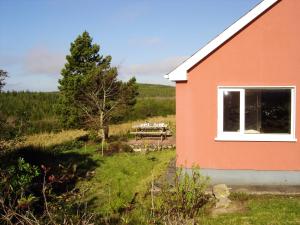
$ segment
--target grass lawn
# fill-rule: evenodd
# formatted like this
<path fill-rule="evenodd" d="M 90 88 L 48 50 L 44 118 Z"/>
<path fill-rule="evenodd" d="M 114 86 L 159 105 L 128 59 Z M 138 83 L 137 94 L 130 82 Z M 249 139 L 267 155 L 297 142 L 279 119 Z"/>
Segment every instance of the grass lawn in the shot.
<path fill-rule="evenodd" d="M 144 193 L 149 189 L 152 176 L 157 177 L 162 174 L 164 174 L 170 160 L 175 157 L 175 150 L 170 151 L 152 152 L 146 154 L 136 153 L 121 153 L 110 156 L 101 157 L 94 147 L 87 147 L 86 150 L 80 149 L 81 153 L 90 154 L 99 166 L 96 167 L 94 176 L 90 181 L 85 180 L 78 183 L 81 189 L 89 188 L 86 197 L 89 202 L 89 208 L 102 215 L 110 215 L 119 211 L 129 205 L 137 192 L 140 202 L 147 201 L 150 199 L 144 199 Z M 261 196 L 249 195 L 232 195 L 233 201 L 243 205 L 243 209 L 237 212 L 215 216 L 212 216 L 207 213 L 201 214 L 201 222 L 205 225 L 216 225 L 220 224 L 237 225 L 300 225 L 300 196 L 279 196 L 265 195 Z M 131 213 L 135 218 L 135 224 L 140 224 L 138 217 L 142 216 L 141 209 L 137 208 Z M 145 222 L 145 217 L 140 219 Z"/>
<path fill-rule="evenodd" d="M 95 145 L 72 150 L 63 150 L 55 154 L 51 152 L 52 150 L 47 151 L 37 148 L 50 146 L 54 143 L 61 143 L 72 140 L 85 134 L 83 131 L 66 131 L 56 134 L 42 134 L 33 136 L 26 139 L 24 146 L 32 146 L 38 149 L 31 149 L 31 152 L 23 151 L 23 155 L 29 162 L 34 161 L 39 165 L 43 162 L 53 162 L 67 166 L 73 164 L 77 165 L 78 174 L 83 174 L 76 185 L 83 191 L 87 190 L 85 198 L 88 202 L 88 208 L 98 214 L 104 216 L 109 216 L 118 212 L 127 207 L 137 193 L 137 202 L 133 210 L 126 214 L 121 214 L 122 218 L 128 219 L 129 223 L 123 224 L 148 224 L 147 215 L 150 216 L 151 201 L 150 196 L 144 194 L 149 190 L 152 177 L 156 178 L 165 173 L 170 160 L 174 158 L 176 154 L 174 150 L 162 151 L 146 153 L 117 153 L 111 156 L 102 156 Z M 201 224 L 208 225 L 251 225 L 300 225 L 300 196 L 244 195 L 233 194 L 231 197 L 234 204 L 242 205 L 241 209 L 234 213 L 213 216 L 206 212 L 200 215 L 201 220 Z M 114 135 L 126 132 L 131 125 L 129 122 L 112 128 Z M 94 171 L 92 178 L 88 179 L 84 177 L 87 172 Z M 171 123 L 175 117 L 167 117 Z"/>
<path fill-rule="evenodd" d="M 175 150 L 168 150 L 156 152 L 142 153 L 119 153 L 112 156 L 108 156 L 102 157 L 99 152 L 97 152 L 95 147 L 88 147 L 85 149 L 79 149 L 82 153 L 91 155 L 98 165 L 95 170 L 95 173 L 92 179 L 88 181 L 85 180 L 80 182 L 78 186 L 83 190 L 88 189 L 86 197 L 89 202 L 89 206 L 94 211 L 103 215 L 116 212 L 125 207 L 131 202 L 137 192 L 138 197 L 142 197 L 149 187 L 152 177 L 156 178 L 165 172 L 170 160 L 175 157 Z"/>
<path fill-rule="evenodd" d="M 260 195 L 253 196 L 249 195 L 246 200 L 241 200 L 237 199 L 233 200 L 244 204 L 245 209 L 240 212 L 226 214 L 213 217 L 206 214 L 202 215 L 202 219 L 203 225 L 219 225 L 223 224 L 230 225 L 281 225 L 300 225 L 300 196 L 282 196 L 266 195 L 258 196 Z"/>

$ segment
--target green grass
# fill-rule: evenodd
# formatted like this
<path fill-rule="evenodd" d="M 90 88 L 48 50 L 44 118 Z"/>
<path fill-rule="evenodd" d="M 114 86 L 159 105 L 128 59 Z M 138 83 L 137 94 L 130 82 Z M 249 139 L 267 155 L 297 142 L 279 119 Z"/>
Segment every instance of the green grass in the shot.
<path fill-rule="evenodd" d="M 146 154 L 136 153 L 121 153 L 110 156 L 101 157 L 94 146 L 85 148 L 76 151 L 81 154 L 89 154 L 98 165 L 95 169 L 95 176 L 90 180 L 83 180 L 77 185 L 82 190 L 88 189 L 86 199 L 89 203 L 89 208 L 96 213 L 105 216 L 114 214 L 127 207 L 132 200 L 136 193 L 138 193 L 138 202 L 135 209 L 128 214 L 123 215 L 134 224 L 143 224 L 149 217 L 148 212 L 150 208 L 146 210 L 149 206 L 150 197 L 144 194 L 149 190 L 152 176 L 156 179 L 165 172 L 170 160 L 176 156 L 174 150 L 170 151 L 152 152 Z M 253 195 L 244 195 L 233 198 L 233 202 L 237 201 L 244 205 L 244 209 L 238 212 L 221 215 L 214 217 L 207 213 L 201 214 L 201 224 L 206 225 L 251 225 L 300 225 L 300 196 L 283 196 L 265 195 L 261 196 Z"/>
<path fill-rule="evenodd" d="M 146 97 L 165 97 L 163 98 L 171 97 L 175 97 L 175 87 L 165 85 L 149 84 L 145 84 L 139 83 L 138 86 L 139 93 L 139 97 L 143 98 Z"/>
<path fill-rule="evenodd" d="M 221 215 L 214 217 L 206 215 L 206 214 L 202 216 L 202 225 L 224 225 L 222 224 L 231 225 L 283 225 L 300 225 L 300 196 L 280 196 L 264 195 L 262 196 L 249 196 L 244 203 L 246 208 L 240 212 Z"/>
<path fill-rule="evenodd" d="M 149 190 L 153 176 L 156 180 L 160 175 L 164 174 L 170 161 L 176 154 L 174 150 L 167 151 L 151 152 L 146 154 L 140 153 L 116 153 L 115 155 L 102 157 L 96 146 L 88 146 L 80 149 L 66 150 L 55 152 L 50 149 L 42 149 L 50 144 L 54 145 L 76 137 L 81 134 L 74 131 L 70 131 L 59 134 L 39 135 L 33 136 L 27 140 L 29 146 L 25 149 L 14 154 L 13 152 L 8 154 L 7 159 L 16 159 L 21 156 L 27 161 L 38 166 L 42 164 L 55 168 L 59 164 L 66 166 L 77 165 L 77 174 L 79 182 L 75 185 L 83 191 L 87 190 L 85 198 L 88 202 L 88 208 L 98 214 L 104 216 L 110 216 L 127 207 L 132 200 L 136 193 L 138 193 L 137 202 L 134 209 L 128 213 L 118 214 L 123 218 L 127 219 L 133 224 L 147 224 L 149 218 L 151 205 L 151 200 L 149 195 L 145 195 Z M 202 225 L 208 225 L 300 225 L 300 195 L 296 196 L 255 195 L 239 194 L 233 194 L 230 198 L 234 201 L 245 207 L 237 212 L 225 214 L 214 217 L 205 211 L 200 217 Z M 94 176 L 90 179 L 85 178 L 85 174 L 91 171 L 95 171 Z M 131 123 L 120 125 L 119 131 L 130 126 Z M 46 145 L 45 139 L 50 143 Z M 175 120 L 172 116 L 169 120 Z M 4 160 L 2 162 L 9 162 L 9 160 Z M 114 128 L 117 135 L 117 128 Z M 69 133 L 70 137 L 65 136 Z"/>
<path fill-rule="evenodd" d="M 83 149 L 79 150 L 83 152 L 92 155 L 93 160 L 97 161 L 99 166 L 95 170 L 95 175 L 91 180 L 80 182 L 78 186 L 83 190 L 88 188 L 87 199 L 91 208 L 97 213 L 104 215 L 116 212 L 127 206 L 137 192 L 138 197 L 142 197 L 149 187 L 152 177 L 156 178 L 164 173 L 171 159 L 175 157 L 175 151 L 173 150 L 155 152 L 151 152 L 146 154 L 138 153 L 121 153 L 111 156 L 101 157 L 99 152 L 96 152 L 96 147 L 88 147 L 85 152 Z"/>

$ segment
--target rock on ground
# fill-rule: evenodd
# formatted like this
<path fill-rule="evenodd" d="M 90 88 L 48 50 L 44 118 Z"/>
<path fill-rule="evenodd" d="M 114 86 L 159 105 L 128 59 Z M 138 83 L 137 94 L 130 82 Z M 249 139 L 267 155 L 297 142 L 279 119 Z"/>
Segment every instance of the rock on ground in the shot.
<path fill-rule="evenodd" d="M 213 186 L 213 194 L 215 197 L 217 201 L 216 204 L 216 208 L 226 208 L 230 206 L 231 200 L 227 197 L 229 197 L 230 193 L 229 189 L 226 184 L 218 184 Z"/>

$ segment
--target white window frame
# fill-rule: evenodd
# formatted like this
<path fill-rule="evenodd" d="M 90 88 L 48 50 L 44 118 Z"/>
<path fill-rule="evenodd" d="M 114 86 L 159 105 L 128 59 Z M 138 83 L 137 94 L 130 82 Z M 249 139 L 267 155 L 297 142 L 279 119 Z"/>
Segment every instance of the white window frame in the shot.
<path fill-rule="evenodd" d="M 218 100 L 217 98 L 218 106 L 217 104 L 218 109 L 217 116 L 218 116 L 217 125 L 217 137 L 214 139 L 217 141 L 257 141 L 292 142 L 297 142 L 296 135 L 296 86 L 218 86 L 217 92 Z M 291 130 L 290 134 L 246 134 L 245 131 L 245 89 L 291 89 Z M 223 96 L 225 91 L 236 91 L 240 93 L 240 127 L 239 131 L 235 132 L 229 132 L 223 131 Z"/>

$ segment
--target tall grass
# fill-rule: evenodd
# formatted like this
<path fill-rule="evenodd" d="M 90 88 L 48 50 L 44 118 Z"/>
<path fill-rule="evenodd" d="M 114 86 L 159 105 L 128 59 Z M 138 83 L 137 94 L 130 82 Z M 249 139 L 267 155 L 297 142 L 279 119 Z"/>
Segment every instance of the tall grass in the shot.
<path fill-rule="evenodd" d="M 42 133 L 30 135 L 25 136 L 24 140 L 21 144 L 22 147 L 28 146 L 39 147 L 49 147 L 62 144 L 68 142 L 73 141 L 85 136 L 89 133 L 87 131 L 79 129 L 74 129 L 72 130 L 65 130 L 56 133 L 52 132 L 48 133 Z M 175 133 L 175 115 L 163 117 L 161 116 L 149 118 L 145 120 L 138 120 L 131 122 L 127 122 L 119 124 L 111 125 L 110 128 L 110 135 L 115 135 L 120 136 L 128 134 L 131 130 L 133 126 L 142 123 L 146 121 L 152 123 L 164 122 L 168 124 L 172 132 Z"/>
<path fill-rule="evenodd" d="M 77 139 L 83 136 L 87 135 L 87 132 L 83 130 L 77 130 L 73 129 L 75 130 L 67 130 L 56 133 L 51 133 L 53 132 L 48 133 L 44 133 L 32 135 L 26 137 L 23 145 L 28 146 L 28 145 L 36 147 L 48 147 L 65 143 L 66 142 L 72 141 Z"/>

